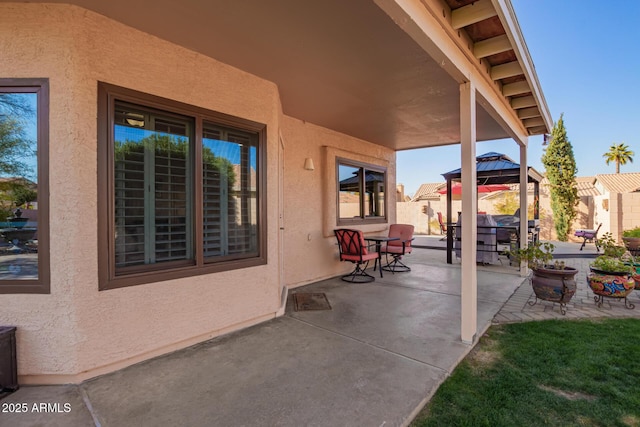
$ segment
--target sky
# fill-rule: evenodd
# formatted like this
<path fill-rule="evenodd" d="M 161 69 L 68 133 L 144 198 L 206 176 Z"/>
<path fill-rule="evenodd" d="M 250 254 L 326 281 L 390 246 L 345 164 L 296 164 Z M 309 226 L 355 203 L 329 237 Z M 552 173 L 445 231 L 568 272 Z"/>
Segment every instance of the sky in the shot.
<path fill-rule="evenodd" d="M 640 172 L 640 43 L 640 0 L 622 0 L 615 2 L 588 0 L 511 0 L 554 123 L 563 115 L 567 136 L 572 145 L 578 170 L 577 176 L 592 176 L 596 174 L 615 173 L 615 163 L 606 164 L 603 155 L 613 143 L 625 143 L 635 154 L 635 161 L 620 167 L 620 172 Z M 413 195 L 422 183 L 445 182 L 441 174 L 460 167 L 460 145 L 397 152 L 397 183 L 405 185 L 405 194 Z M 506 140 L 479 142 L 476 147 L 477 155 L 492 151 L 503 153 L 519 163 L 519 148 L 515 140 Z M 541 161 L 543 136 L 529 136 L 527 157 L 529 165 L 544 173 Z"/>

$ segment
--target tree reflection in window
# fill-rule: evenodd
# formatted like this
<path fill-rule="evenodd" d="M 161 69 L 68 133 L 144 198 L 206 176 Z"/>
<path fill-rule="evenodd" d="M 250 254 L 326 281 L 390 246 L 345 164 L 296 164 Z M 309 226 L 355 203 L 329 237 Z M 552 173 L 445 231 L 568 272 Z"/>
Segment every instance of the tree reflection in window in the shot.
<path fill-rule="evenodd" d="M 0 280 L 8 282 L 13 281 L 35 281 L 39 280 L 38 230 L 38 95 L 37 88 L 21 87 L 5 87 L 0 81 Z"/>

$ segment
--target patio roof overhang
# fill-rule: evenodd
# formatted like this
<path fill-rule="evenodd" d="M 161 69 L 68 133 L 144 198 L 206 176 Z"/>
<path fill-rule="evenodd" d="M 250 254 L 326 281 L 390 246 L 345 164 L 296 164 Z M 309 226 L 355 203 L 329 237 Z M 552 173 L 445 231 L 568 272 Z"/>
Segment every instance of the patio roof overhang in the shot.
<path fill-rule="evenodd" d="M 509 0 L 326 0 L 313 2 L 294 0 L 193 0 L 148 2 L 143 0 L 50 0 L 54 3 L 69 3 L 91 10 L 145 32 L 208 56 L 273 82 L 279 87 L 284 114 L 397 150 L 460 143 L 460 85 L 473 79 L 478 90 L 477 141 L 512 138 L 526 146 L 526 136 L 550 132 L 552 121 L 528 52 Z"/>

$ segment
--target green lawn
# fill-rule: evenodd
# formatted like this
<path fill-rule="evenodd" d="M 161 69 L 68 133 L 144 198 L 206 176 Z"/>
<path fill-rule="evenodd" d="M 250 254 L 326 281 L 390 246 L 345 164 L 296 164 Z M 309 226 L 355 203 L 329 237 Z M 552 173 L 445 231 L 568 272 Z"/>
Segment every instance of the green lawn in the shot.
<path fill-rule="evenodd" d="M 608 319 L 575 321 L 559 320 L 502 325 L 491 327 L 476 347 L 441 386 L 429 403 L 413 422 L 412 426 L 563 426 L 640 426 L 640 319 Z"/>

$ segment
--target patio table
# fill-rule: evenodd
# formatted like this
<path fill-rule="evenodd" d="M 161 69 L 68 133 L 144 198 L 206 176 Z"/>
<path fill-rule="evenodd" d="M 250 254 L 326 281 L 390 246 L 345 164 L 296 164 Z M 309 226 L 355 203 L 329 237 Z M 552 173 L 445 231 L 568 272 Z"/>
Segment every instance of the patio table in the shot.
<path fill-rule="evenodd" d="M 400 237 L 378 236 L 365 236 L 364 238 L 365 240 L 375 242 L 376 246 L 376 250 L 378 253 L 378 257 L 375 262 L 374 267 L 374 272 L 376 269 L 376 267 L 379 267 L 380 273 L 380 277 L 383 278 L 383 272 L 381 264 L 381 246 L 382 242 L 387 242 L 391 241 L 400 240 Z"/>

